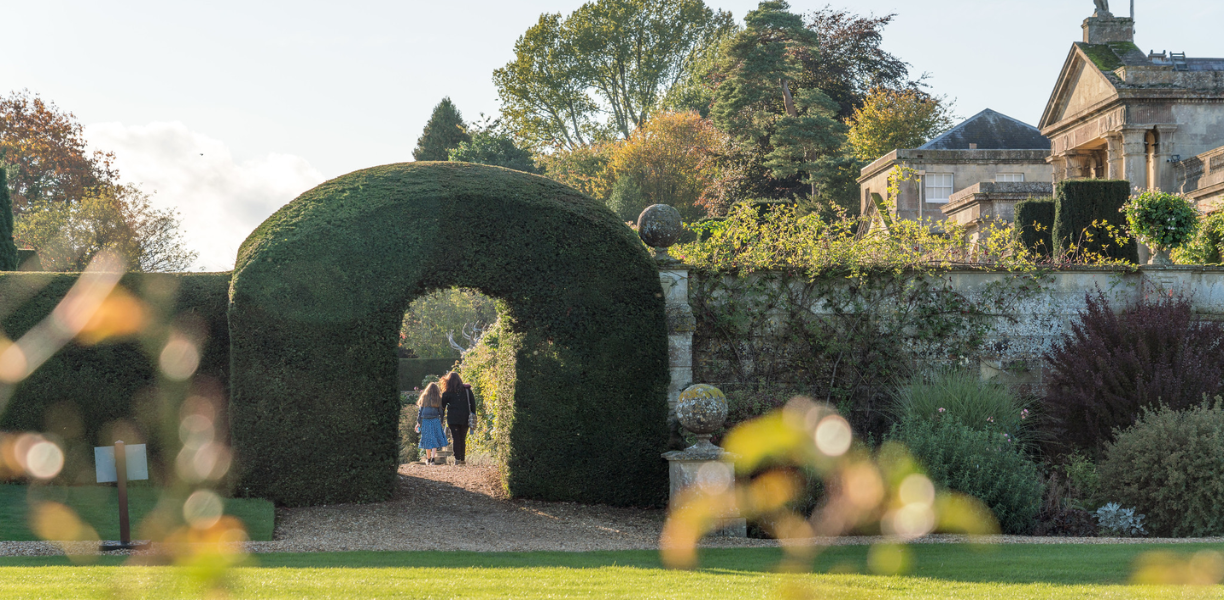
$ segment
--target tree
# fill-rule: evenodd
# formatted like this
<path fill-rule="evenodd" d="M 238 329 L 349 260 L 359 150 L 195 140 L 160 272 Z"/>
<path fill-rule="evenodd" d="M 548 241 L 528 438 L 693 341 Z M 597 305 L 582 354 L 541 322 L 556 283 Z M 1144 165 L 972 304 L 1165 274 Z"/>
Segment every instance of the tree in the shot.
<path fill-rule="evenodd" d="M 536 164 L 531 152 L 518 146 L 508 132 L 502 128 L 500 120 L 490 121 L 486 118 L 484 124 L 471 127 L 471 140 L 463 142 L 449 152 L 449 160 L 498 166 L 539 175 L 542 171 Z"/>
<path fill-rule="evenodd" d="M 599 200 L 608 200 L 615 181 L 614 176 L 609 166 L 613 155 L 622 142 L 602 142 L 570 149 L 560 148 L 549 154 L 541 155 L 538 159 L 546 177 L 567 185 Z"/>
<path fill-rule="evenodd" d="M 451 150 L 457 147 L 462 143 L 471 141 L 471 136 L 467 133 L 465 124 L 460 113 L 448 97 L 442 100 L 435 108 L 421 135 L 413 152 L 414 161 L 447 161 Z"/>
<path fill-rule="evenodd" d="M 775 178 L 801 177 L 816 195 L 818 177 L 827 166 L 823 161 L 836 154 L 844 141 L 845 126 L 836 119 L 837 105 L 819 89 L 802 87 L 803 62 L 818 54 L 818 36 L 804 26 L 800 16 L 789 12 L 789 3 L 779 0 L 763 2 L 745 17 L 746 27 L 729 42 L 722 62 L 711 114 L 717 126 L 731 135 L 741 144 L 755 144 L 762 152 L 763 164 Z"/>
<path fill-rule="evenodd" d="M 16 220 L 15 237 L 18 241 L 35 249 L 44 269 L 52 271 L 78 272 L 83 270 L 100 251 L 108 248 L 123 257 L 131 270 L 146 272 L 187 270 L 198 254 L 185 248 L 181 237 L 177 215 L 173 210 L 156 210 L 149 205 L 148 196 L 131 186 L 106 186 L 97 188 L 75 202 L 66 203 L 42 199 L 30 205 Z"/>
<path fill-rule="evenodd" d="M 636 219 L 641 210 L 652 204 L 667 204 L 677 209 L 686 220 L 693 221 L 706 215 L 698 202 L 713 179 L 712 165 L 709 160 L 713 152 L 721 145 L 724 135 L 708 120 L 693 112 L 659 113 L 638 129 L 613 152 L 609 166 L 616 180 L 612 198 L 620 208 L 613 208 L 626 220 Z"/>
<path fill-rule="evenodd" d="M 458 338 L 462 340 L 464 335 L 476 331 L 484 331 L 496 321 L 498 316 L 496 302 L 474 290 L 453 288 L 433 292 L 414 301 L 405 315 L 400 331 L 400 347 L 412 350 L 419 358 L 459 358 L 462 353 L 452 347 L 448 338 Z"/>
<path fill-rule="evenodd" d="M 635 128 L 647 120 L 671 88 L 690 76 L 715 44 L 735 25 L 730 13 L 712 11 L 700 0 L 593 0 L 564 18 L 559 14 L 546 14 L 515 43 L 515 59 L 494 73 L 506 120 L 514 134 L 535 146 L 560 146 L 572 149 L 609 136 L 628 137 Z M 599 117 L 606 112 L 607 120 L 602 122 Z"/>
<path fill-rule="evenodd" d="M 13 238 L 14 220 L 7 175 L 7 166 L 0 162 L 0 271 L 15 271 L 19 268 L 17 248 Z"/>
<path fill-rule="evenodd" d="M 890 24 L 895 15 L 863 17 L 844 10 L 834 10 L 827 7 L 809 14 L 807 27 L 817 34 L 819 53 L 803 55 L 803 74 L 800 78 L 800 86 L 819 89 L 839 105 L 838 118 L 845 122 L 862 106 L 871 91 L 881 87 L 896 90 L 917 88 L 922 78 L 917 81 L 908 80 L 908 64 L 881 48 L 883 28 Z"/>
<path fill-rule="evenodd" d="M 847 140 L 857 158 L 863 161 L 873 161 L 897 148 L 917 148 L 931 139 L 951 129 L 954 123 L 950 108 L 944 104 L 943 98 L 933 96 L 918 90 L 895 90 L 877 87 L 867 98 L 864 105 L 853 114 Z"/>
<path fill-rule="evenodd" d="M 12 193 L 13 210 L 18 216 L 32 203 L 41 201 L 72 202 L 80 198 L 91 188 L 116 182 L 118 176 L 112 164 L 114 155 L 97 151 L 88 153 L 82 127 L 72 113 L 62 111 L 53 103 L 45 102 L 36 94 L 24 89 L 0 100 L 0 157 L 16 167 L 9 182 Z"/>

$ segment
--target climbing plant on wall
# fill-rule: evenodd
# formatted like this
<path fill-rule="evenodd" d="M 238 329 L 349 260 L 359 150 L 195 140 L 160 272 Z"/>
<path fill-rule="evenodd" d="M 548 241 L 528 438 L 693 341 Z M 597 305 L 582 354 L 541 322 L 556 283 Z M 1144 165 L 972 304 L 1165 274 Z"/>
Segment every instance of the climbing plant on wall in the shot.
<path fill-rule="evenodd" d="M 838 406 L 862 430 L 879 433 L 884 423 L 883 405 L 891 388 L 916 368 L 964 363 L 977 356 L 996 322 L 1017 303 L 1040 289 L 1043 273 L 1009 227 L 998 227 L 976 245 L 927 225 L 898 220 L 888 232 L 858 235 L 859 219 L 828 219 L 814 215 L 800 216 L 785 208 L 762 218 L 747 209 L 736 212 L 706 240 L 687 244 L 672 251 L 699 269 L 689 294 L 698 320 L 695 348 L 708 359 L 697 366 L 696 380 L 728 383 L 749 395 L 786 397 L 798 392 Z M 957 290 L 948 269 L 968 261 L 1010 274 L 971 294 Z"/>

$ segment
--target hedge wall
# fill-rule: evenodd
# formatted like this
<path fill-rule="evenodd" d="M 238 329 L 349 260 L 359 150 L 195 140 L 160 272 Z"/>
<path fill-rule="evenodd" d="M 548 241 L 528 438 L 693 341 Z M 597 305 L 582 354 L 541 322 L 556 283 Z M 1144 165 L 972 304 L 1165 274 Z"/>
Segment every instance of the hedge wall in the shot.
<path fill-rule="evenodd" d="M 1041 256 L 1049 256 L 1053 249 L 1053 238 L 1052 234 L 1055 217 L 1055 202 L 1052 198 L 1028 199 L 1015 205 L 1015 220 L 1021 243 Z"/>
<path fill-rule="evenodd" d="M 398 365 L 398 390 L 403 391 L 410 391 L 418 387 L 426 376 L 446 374 L 451 371 L 459 359 L 444 358 L 440 359 L 406 359 L 400 358 Z"/>
<path fill-rule="evenodd" d="M 69 481 L 94 481 L 92 446 L 114 443 L 108 436 L 116 422 L 126 421 L 149 446 L 152 476 L 160 470 L 154 465 L 166 462 L 157 436 L 151 434 L 159 425 L 158 411 L 137 408 L 140 397 L 157 383 L 157 369 L 137 339 L 128 338 L 94 345 L 68 344 L 16 387 L 5 409 L 0 412 L 0 431 L 45 431 L 63 439 L 67 457 L 63 478 Z M 216 395 L 223 396 L 228 386 L 229 338 L 226 314 L 230 274 L 127 274 L 118 285 L 140 298 L 170 320 L 194 321 L 205 338 L 196 382 L 207 385 Z M 8 336 L 16 340 L 49 315 L 77 280 L 77 274 L 15 272 L 0 274 L 0 325 Z"/>
<path fill-rule="evenodd" d="M 666 463 L 659 457 L 666 444 L 667 339 L 657 268 L 634 233 L 598 202 L 543 177 L 488 166 L 421 162 L 372 168 L 332 180 L 304 194 L 265 221 L 241 247 L 232 284 L 230 311 L 232 376 L 230 418 L 239 471 L 236 492 L 296 505 L 389 499 L 395 484 L 397 399 L 395 347 L 403 314 L 414 299 L 435 289 L 468 286 L 505 302 L 504 322 L 514 342 L 514 365 L 503 365 L 513 379 L 513 405 L 504 423 L 507 446 L 502 473 L 509 492 L 517 497 L 626 505 L 658 505 L 667 497 Z"/>
<path fill-rule="evenodd" d="M 1102 254 L 1110 258 L 1123 259 L 1138 264 L 1137 243 L 1132 239 L 1121 246 L 1101 230 L 1093 230 L 1093 240 L 1088 242 L 1082 233 L 1099 220 L 1114 226 L 1118 232 L 1125 234 L 1127 227 L 1125 216 L 1119 211 L 1130 196 L 1130 182 L 1122 180 L 1066 180 L 1055 185 L 1054 245 L 1056 254 L 1064 254 L 1072 244 L 1082 252 Z"/>

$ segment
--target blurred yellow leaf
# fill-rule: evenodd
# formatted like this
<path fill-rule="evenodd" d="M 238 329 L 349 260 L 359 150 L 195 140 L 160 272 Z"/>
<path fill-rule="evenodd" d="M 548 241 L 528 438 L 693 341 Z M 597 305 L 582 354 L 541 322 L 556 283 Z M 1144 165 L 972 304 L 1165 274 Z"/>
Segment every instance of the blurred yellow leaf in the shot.
<path fill-rule="evenodd" d="M 775 461 L 798 466 L 803 465 L 816 465 L 818 457 L 814 441 L 800 424 L 786 418 L 783 412 L 778 411 L 739 425 L 726 436 L 723 447 L 735 457 L 736 470 L 740 473 L 751 473 L 763 465 Z"/>
<path fill-rule="evenodd" d="M 78 338 L 83 344 L 90 345 L 96 344 L 110 338 L 130 336 L 142 330 L 147 321 L 147 309 L 144 303 L 120 286 L 116 286 L 92 315 L 78 334 Z"/>

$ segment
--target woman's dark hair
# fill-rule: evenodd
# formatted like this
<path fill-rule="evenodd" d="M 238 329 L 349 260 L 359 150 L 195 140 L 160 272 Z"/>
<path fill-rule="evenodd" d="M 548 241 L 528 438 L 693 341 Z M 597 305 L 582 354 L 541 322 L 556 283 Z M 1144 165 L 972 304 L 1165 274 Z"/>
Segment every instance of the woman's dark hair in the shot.
<path fill-rule="evenodd" d="M 450 391 L 460 392 L 463 388 L 463 381 L 458 373 L 452 371 L 440 380 L 441 391 L 444 393 Z"/>

